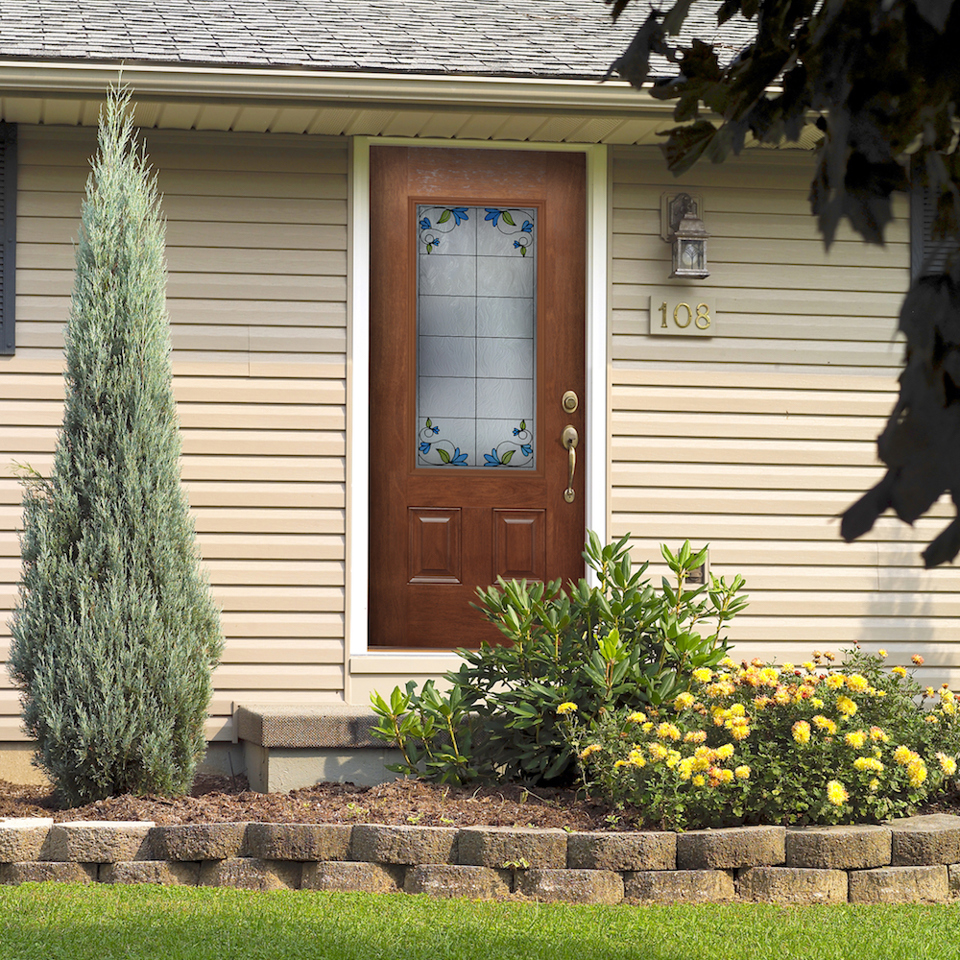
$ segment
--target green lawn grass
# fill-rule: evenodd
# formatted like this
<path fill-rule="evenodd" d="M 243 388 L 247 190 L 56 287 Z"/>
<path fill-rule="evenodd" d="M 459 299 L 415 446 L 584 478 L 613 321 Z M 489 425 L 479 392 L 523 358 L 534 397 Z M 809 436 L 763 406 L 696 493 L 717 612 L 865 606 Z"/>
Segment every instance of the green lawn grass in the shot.
<path fill-rule="evenodd" d="M 138 960 L 233 960 L 335 958 L 339 960 L 660 960 L 899 960 L 947 960 L 960 957 L 960 905 L 789 907 L 738 904 L 691 906 L 611 907 L 431 900 L 422 896 L 298 892 L 254 893 L 227 889 L 27 884 L 0 889 L 0 960 Z"/>

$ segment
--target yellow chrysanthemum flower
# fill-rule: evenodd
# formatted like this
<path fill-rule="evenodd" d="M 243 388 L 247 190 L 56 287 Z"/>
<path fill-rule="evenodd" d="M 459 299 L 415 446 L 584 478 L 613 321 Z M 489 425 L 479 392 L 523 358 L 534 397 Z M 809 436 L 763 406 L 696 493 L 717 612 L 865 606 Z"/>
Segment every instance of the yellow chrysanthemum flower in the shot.
<path fill-rule="evenodd" d="M 927 769 L 923 759 L 917 758 L 908 763 L 906 768 L 909 780 L 912 786 L 918 787 L 924 783 L 927 778 Z"/>
<path fill-rule="evenodd" d="M 675 724 L 666 721 L 660 723 L 657 727 L 656 736 L 662 740 L 679 740 L 681 737 L 681 732 Z"/>
<path fill-rule="evenodd" d="M 906 676 L 907 672 L 905 668 L 901 666 L 896 666 L 891 669 L 892 673 L 902 678 Z"/>
<path fill-rule="evenodd" d="M 694 695 L 688 692 L 686 692 L 677 696 L 674 701 L 674 709 L 678 712 L 687 709 L 693 705 L 695 701 Z"/>
<path fill-rule="evenodd" d="M 653 760 L 657 761 L 665 759 L 668 753 L 668 749 L 658 742 L 655 742 L 648 745 L 648 752 Z"/>
<path fill-rule="evenodd" d="M 729 715 L 735 717 L 743 717 L 746 713 L 745 708 L 743 704 L 738 703 L 732 705 L 729 711 Z"/>
<path fill-rule="evenodd" d="M 619 769 L 631 765 L 629 760 L 620 759 L 614 762 L 614 768 Z"/>
<path fill-rule="evenodd" d="M 627 758 L 630 765 L 638 768 L 642 768 L 646 766 L 646 759 L 641 751 L 636 749 L 630 751 Z"/>
<path fill-rule="evenodd" d="M 812 718 L 812 723 L 819 729 L 830 735 L 835 734 L 837 728 L 835 722 L 825 716 L 818 714 Z"/>
<path fill-rule="evenodd" d="M 706 731 L 700 730 L 695 731 L 690 731 L 685 734 L 683 742 L 700 744 L 704 743 L 706 739 Z"/>
<path fill-rule="evenodd" d="M 853 767 L 859 771 L 866 771 L 881 772 L 885 769 L 883 763 L 875 757 L 859 757 L 854 760 Z"/>
<path fill-rule="evenodd" d="M 918 758 L 917 754 L 904 745 L 900 745 L 895 750 L 893 756 L 895 761 L 901 765 L 905 765 Z"/>
<path fill-rule="evenodd" d="M 809 661 L 805 661 L 801 665 L 808 673 L 812 673 L 815 668 L 813 662 Z"/>
<path fill-rule="evenodd" d="M 848 800 L 849 795 L 843 784 L 836 780 L 830 780 L 827 785 L 827 799 L 832 805 L 839 806 L 843 805 Z"/>
<path fill-rule="evenodd" d="M 602 750 L 602 745 L 594 743 L 587 746 L 580 754 L 580 759 L 585 760 L 594 754 Z"/>
<path fill-rule="evenodd" d="M 713 672 L 709 668 L 701 667 L 693 671 L 692 675 L 693 679 L 701 683 L 708 683 L 713 677 Z"/>
<path fill-rule="evenodd" d="M 882 659 L 885 659 L 889 656 L 886 650 L 881 648 L 877 651 L 877 655 Z"/>
<path fill-rule="evenodd" d="M 718 759 L 725 760 L 733 756 L 735 749 L 734 745 L 730 743 L 721 745 L 715 752 L 715 755 Z"/>
<path fill-rule="evenodd" d="M 730 728 L 730 733 L 734 740 L 741 741 L 749 737 L 751 730 L 750 726 L 746 724 L 738 724 Z"/>
<path fill-rule="evenodd" d="M 878 778 L 873 778 L 868 782 L 868 786 L 871 792 L 875 792 L 880 788 L 880 782 Z"/>
<path fill-rule="evenodd" d="M 703 774 L 698 774 L 693 777 L 691 782 L 697 787 L 701 787 L 705 785 L 706 780 Z"/>
<path fill-rule="evenodd" d="M 862 731 L 853 731 L 846 734 L 844 739 L 847 744 L 855 749 L 861 749 L 864 745 L 868 735 Z"/>
<path fill-rule="evenodd" d="M 866 678 L 859 674 L 854 674 L 847 677 L 847 685 L 849 689 L 855 692 L 863 692 L 868 690 L 870 685 Z"/>
<path fill-rule="evenodd" d="M 779 681 L 779 672 L 776 668 L 768 666 L 760 670 L 759 677 L 760 682 L 767 686 L 776 686 Z"/>
<path fill-rule="evenodd" d="M 734 772 L 737 778 L 743 780 L 748 779 L 752 770 L 749 765 L 740 765 L 735 768 Z"/>
<path fill-rule="evenodd" d="M 870 738 L 875 741 L 888 742 L 889 738 L 883 729 L 877 726 L 871 726 L 869 732 Z"/>
<path fill-rule="evenodd" d="M 810 705 L 816 709 L 821 709 L 824 705 L 824 701 L 821 699 L 813 696 L 810 700 Z"/>
<path fill-rule="evenodd" d="M 646 714 L 641 711 L 634 711 L 627 716 L 627 722 L 637 724 L 642 724 L 646 722 L 647 718 Z"/>
<path fill-rule="evenodd" d="M 689 780 L 695 768 L 694 765 L 694 758 L 688 757 L 681 761 L 677 768 L 679 777 L 684 780 Z"/>
<path fill-rule="evenodd" d="M 646 721 L 648 722 L 643 723 L 641 728 L 643 732 L 648 733 L 653 730 L 654 724 L 650 721 Z"/>
<path fill-rule="evenodd" d="M 943 772 L 947 776 L 952 776 L 956 774 L 957 768 L 957 760 L 943 753 L 938 751 L 936 757 Z"/>
<path fill-rule="evenodd" d="M 940 691 L 940 698 L 943 703 L 950 703 L 954 702 L 955 698 L 953 691 L 947 688 L 945 688 Z"/>
<path fill-rule="evenodd" d="M 727 769 L 721 769 L 717 771 L 717 777 L 721 783 L 731 783 L 734 779 L 734 771 Z"/>
<path fill-rule="evenodd" d="M 853 716 L 857 711 L 857 704 L 850 698 L 844 695 L 838 697 L 836 706 L 839 712 L 848 717 Z"/>
<path fill-rule="evenodd" d="M 941 709 L 942 713 L 948 716 L 953 716 L 956 712 L 956 704 L 953 700 L 942 702 L 940 710 Z"/>
<path fill-rule="evenodd" d="M 828 676 L 826 680 L 827 686 L 832 689 L 839 689 L 844 687 L 846 681 L 844 675 L 839 673 L 833 673 Z"/>
<path fill-rule="evenodd" d="M 565 702 L 558 705 L 556 712 L 560 715 L 564 715 L 578 710 L 577 704 L 570 702 Z"/>
<path fill-rule="evenodd" d="M 914 654 L 911 658 L 912 662 L 916 665 L 921 666 L 924 662 L 924 658 L 918 654 Z"/>
<path fill-rule="evenodd" d="M 666 765 L 671 769 L 676 767 L 681 762 L 681 754 L 675 750 L 669 750 L 666 759 Z"/>
<path fill-rule="evenodd" d="M 785 705 L 790 703 L 792 699 L 790 692 L 787 688 L 780 686 L 775 692 L 772 699 L 779 705 Z"/>

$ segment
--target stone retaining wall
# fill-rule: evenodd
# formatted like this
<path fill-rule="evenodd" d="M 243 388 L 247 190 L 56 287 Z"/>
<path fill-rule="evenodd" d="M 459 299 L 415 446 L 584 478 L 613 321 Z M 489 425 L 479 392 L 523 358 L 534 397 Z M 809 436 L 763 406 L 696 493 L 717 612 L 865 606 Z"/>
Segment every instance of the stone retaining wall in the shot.
<path fill-rule="evenodd" d="M 0 884 L 47 881 L 208 885 L 260 890 L 285 889 L 426 893 L 434 896 L 483 898 L 524 897 L 537 900 L 594 903 L 748 900 L 787 904 L 840 903 L 944 902 L 960 896 L 960 816 L 932 815 L 895 820 L 883 825 L 796 828 L 748 827 L 686 832 L 614 832 L 568 833 L 562 830 L 495 827 L 439 827 L 332 824 L 231 823 L 161 826 L 150 823 L 80 822 L 55 824 L 49 819 L 0 819 Z"/>

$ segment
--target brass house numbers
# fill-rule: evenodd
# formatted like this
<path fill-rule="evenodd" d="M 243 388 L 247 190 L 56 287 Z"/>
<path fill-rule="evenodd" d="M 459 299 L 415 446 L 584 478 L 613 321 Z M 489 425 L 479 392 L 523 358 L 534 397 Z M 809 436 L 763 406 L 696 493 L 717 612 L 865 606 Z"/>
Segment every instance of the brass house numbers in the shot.
<path fill-rule="evenodd" d="M 717 335 L 717 301 L 713 291 L 701 287 L 678 286 L 652 289 L 650 293 L 650 320 L 649 331 L 651 335 L 709 337 Z"/>

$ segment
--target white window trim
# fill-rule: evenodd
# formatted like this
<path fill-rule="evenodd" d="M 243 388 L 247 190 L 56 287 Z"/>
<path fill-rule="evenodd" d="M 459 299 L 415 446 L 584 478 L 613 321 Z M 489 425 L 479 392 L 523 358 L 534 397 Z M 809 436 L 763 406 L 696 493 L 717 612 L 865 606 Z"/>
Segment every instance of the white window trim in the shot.
<path fill-rule="evenodd" d="M 606 541 L 607 441 L 606 377 L 607 362 L 608 168 L 607 147 L 603 144 L 579 144 L 356 137 L 352 139 L 351 177 L 348 223 L 349 275 L 348 279 L 347 414 L 348 445 L 346 505 L 346 634 L 345 669 L 351 657 L 398 657 L 398 650 L 368 648 L 369 516 L 369 305 L 370 255 L 369 157 L 371 145 L 384 145 L 577 152 L 585 154 L 587 187 L 586 398 L 588 417 L 585 484 L 586 526 Z M 441 650 L 403 651 L 403 658 L 436 658 Z"/>

